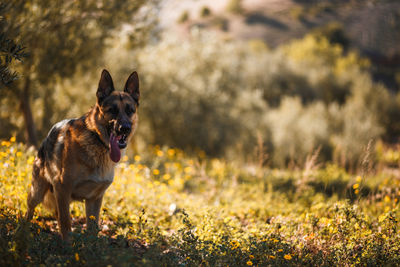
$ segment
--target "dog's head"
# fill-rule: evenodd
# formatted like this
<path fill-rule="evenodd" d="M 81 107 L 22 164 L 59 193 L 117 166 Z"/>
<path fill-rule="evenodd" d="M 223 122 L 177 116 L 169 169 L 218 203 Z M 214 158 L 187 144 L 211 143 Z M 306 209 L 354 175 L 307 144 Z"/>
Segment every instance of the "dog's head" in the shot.
<path fill-rule="evenodd" d="M 138 119 L 137 110 L 139 103 L 140 92 L 139 91 L 139 80 L 136 72 L 132 73 L 127 80 L 123 91 L 115 91 L 111 76 L 107 70 L 103 70 L 101 76 L 98 89 L 96 94 L 97 98 L 97 105 L 100 111 L 102 118 L 106 125 L 105 126 L 109 140 L 110 154 L 111 159 L 115 162 L 119 161 L 121 156 L 120 149 L 126 148 L 128 139 L 134 132 L 136 128 Z"/>

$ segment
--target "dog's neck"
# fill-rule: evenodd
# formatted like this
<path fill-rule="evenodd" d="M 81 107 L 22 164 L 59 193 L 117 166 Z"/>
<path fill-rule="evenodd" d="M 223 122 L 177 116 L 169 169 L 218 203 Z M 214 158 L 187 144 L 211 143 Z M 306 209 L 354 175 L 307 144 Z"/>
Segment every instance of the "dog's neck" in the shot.
<path fill-rule="evenodd" d="M 85 123 L 88 129 L 93 132 L 96 133 L 106 148 L 109 148 L 107 144 L 109 144 L 109 136 L 107 132 L 107 129 L 103 126 L 104 124 L 104 118 L 102 113 L 97 103 L 96 105 L 89 110 L 85 115 Z"/>

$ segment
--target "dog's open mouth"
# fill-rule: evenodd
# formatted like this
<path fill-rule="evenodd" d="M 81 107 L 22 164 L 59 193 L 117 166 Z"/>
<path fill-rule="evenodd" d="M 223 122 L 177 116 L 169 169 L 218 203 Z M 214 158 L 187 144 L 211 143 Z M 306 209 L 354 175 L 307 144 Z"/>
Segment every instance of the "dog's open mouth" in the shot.
<path fill-rule="evenodd" d="M 120 135 L 114 135 L 114 133 L 111 133 L 110 136 L 110 157 L 112 161 L 116 162 L 116 163 L 120 161 L 121 155 L 121 153 L 120 149 L 122 149 L 126 148 L 127 144 L 127 135 L 122 134 Z"/>

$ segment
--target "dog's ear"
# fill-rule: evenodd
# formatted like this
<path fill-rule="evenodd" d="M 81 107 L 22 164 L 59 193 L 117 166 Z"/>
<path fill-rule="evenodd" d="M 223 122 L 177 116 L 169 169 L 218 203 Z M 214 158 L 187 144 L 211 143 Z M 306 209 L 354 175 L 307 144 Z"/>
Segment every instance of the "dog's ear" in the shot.
<path fill-rule="evenodd" d="M 104 69 L 101 74 L 101 77 L 99 83 L 98 89 L 96 94 L 98 103 L 101 104 L 104 99 L 108 96 L 115 90 L 114 87 L 112 79 L 110 73 L 106 70 Z"/>
<path fill-rule="evenodd" d="M 138 103 L 139 103 L 140 94 L 139 87 L 139 80 L 138 75 L 136 71 L 134 71 L 128 78 L 123 91 L 131 95 L 132 98 Z"/>

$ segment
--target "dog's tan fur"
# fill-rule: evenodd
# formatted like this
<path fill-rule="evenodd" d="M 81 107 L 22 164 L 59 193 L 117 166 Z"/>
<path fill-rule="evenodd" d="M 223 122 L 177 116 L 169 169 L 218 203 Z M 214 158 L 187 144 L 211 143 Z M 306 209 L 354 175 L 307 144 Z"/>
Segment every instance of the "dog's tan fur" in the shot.
<path fill-rule="evenodd" d="M 118 136 L 117 130 L 121 129 L 122 125 L 131 125 L 129 133 L 123 136 L 129 139 L 133 134 L 137 126 L 138 119 L 137 110 L 139 102 L 139 82 L 136 72 L 132 73 L 127 80 L 124 91 L 115 91 L 111 77 L 107 71 L 103 70 L 97 92 L 97 103 L 90 111 L 80 118 L 60 122 L 53 126 L 38 152 L 33 168 L 32 183 L 28 197 L 28 210 L 26 216 L 28 220 L 32 219 L 35 207 L 42 202 L 48 207 L 54 209 L 63 239 L 68 240 L 68 234 L 71 230 L 71 224 L 69 207 L 72 200 L 85 201 L 87 223 L 92 215 L 96 218 L 94 222 L 98 223 L 100 209 L 105 191 L 113 181 L 115 162 L 111 161 L 110 150 L 110 138 L 111 132 Z"/>

